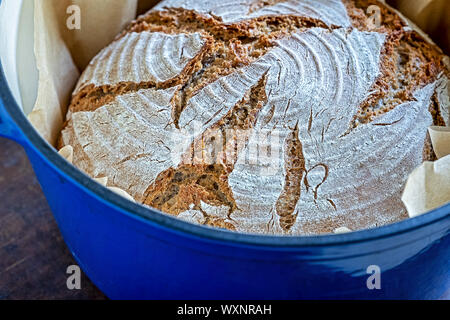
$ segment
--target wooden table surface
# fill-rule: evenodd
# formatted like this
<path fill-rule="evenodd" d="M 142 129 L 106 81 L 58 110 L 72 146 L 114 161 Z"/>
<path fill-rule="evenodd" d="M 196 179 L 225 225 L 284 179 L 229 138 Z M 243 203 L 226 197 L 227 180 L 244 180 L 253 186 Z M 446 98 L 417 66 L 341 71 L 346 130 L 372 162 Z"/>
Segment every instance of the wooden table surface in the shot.
<path fill-rule="evenodd" d="M 83 274 L 81 282 L 81 290 L 69 290 L 66 285 L 67 277 L 66 271 L 68 266 L 76 264 L 65 244 L 28 160 L 22 148 L 13 142 L 0 138 L 0 299 L 105 299 L 104 295 Z"/>

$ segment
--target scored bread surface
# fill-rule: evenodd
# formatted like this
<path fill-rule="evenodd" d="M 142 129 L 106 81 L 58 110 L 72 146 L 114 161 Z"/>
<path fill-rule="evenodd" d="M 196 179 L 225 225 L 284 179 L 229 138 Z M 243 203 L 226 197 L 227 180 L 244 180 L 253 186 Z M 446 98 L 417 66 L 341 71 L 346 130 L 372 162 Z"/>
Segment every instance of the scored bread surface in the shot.
<path fill-rule="evenodd" d="M 432 125 L 449 125 L 449 76 L 448 59 L 437 47 L 412 28 L 407 21 L 381 2 L 369 0 L 225 0 L 221 1 L 167 0 L 136 20 L 107 47 L 94 58 L 81 77 L 73 95 L 59 147 L 73 146 L 73 164 L 93 178 L 107 177 L 108 185 L 125 190 L 138 202 L 191 222 L 242 232 L 270 234 L 303 235 L 329 233 L 343 227 L 355 230 L 376 227 L 404 219 L 408 215 L 400 199 L 408 175 L 425 160 L 433 160 L 435 156 L 426 129 Z M 375 4 L 381 12 L 382 22 L 379 26 L 366 10 Z"/>

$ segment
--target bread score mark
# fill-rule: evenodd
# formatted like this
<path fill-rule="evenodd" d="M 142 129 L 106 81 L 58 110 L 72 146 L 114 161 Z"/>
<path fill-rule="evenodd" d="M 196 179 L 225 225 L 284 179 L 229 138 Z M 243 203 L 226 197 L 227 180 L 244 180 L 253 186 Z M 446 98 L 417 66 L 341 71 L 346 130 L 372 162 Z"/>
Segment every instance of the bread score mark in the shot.
<path fill-rule="evenodd" d="M 285 180 L 282 192 L 276 202 L 275 206 L 275 210 L 279 218 L 280 227 L 287 233 L 292 228 L 296 221 L 299 211 L 297 207 L 301 194 L 302 183 L 303 183 L 307 193 L 312 189 L 315 202 L 318 198 L 318 191 L 321 185 L 326 182 L 329 173 L 329 169 L 327 165 L 321 163 L 313 166 L 309 169 L 306 168 L 306 160 L 303 151 L 302 141 L 299 138 L 298 122 L 294 129 L 290 132 L 285 141 Z M 313 187 L 308 180 L 308 174 L 319 167 L 324 169 L 322 180 Z M 337 207 L 331 199 L 326 199 L 336 211 Z M 268 225 L 269 230 L 274 221 L 272 217 Z"/>
<path fill-rule="evenodd" d="M 394 109 L 397 106 L 403 103 L 414 101 L 414 93 L 418 90 L 436 81 L 441 73 L 445 73 L 448 78 L 450 74 L 446 68 L 443 61 L 442 53 L 424 39 L 415 31 L 407 32 L 395 32 L 388 37 L 382 50 L 381 63 L 381 74 L 377 79 L 370 91 L 370 95 L 360 106 L 357 114 L 351 126 L 351 130 L 361 124 L 372 122 L 375 118 Z M 414 48 L 422 48 L 418 51 Z"/>
<path fill-rule="evenodd" d="M 191 79 L 195 73 L 203 67 L 203 60 L 211 54 L 214 42 L 212 38 L 205 35 L 202 39 L 204 43 L 196 55 L 186 63 L 182 71 L 177 75 L 165 81 L 156 81 L 156 80 L 136 82 L 126 81 L 121 81 L 117 83 L 97 85 L 89 82 L 85 85 L 79 84 L 80 88 L 72 98 L 69 110 L 73 113 L 83 111 L 94 111 L 98 108 L 114 101 L 118 97 L 130 93 L 136 92 L 143 89 L 149 89 L 153 88 L 159 90 L 164 90 L 182 85 Z M 96 69 L 93 65 L 88 67 Z M 125 46 L 124 50 L 128 49 Z"/>
<path fill-rule="evenodd" d="M 279 221 L 281 228 L 285 231 L 289 231 L 295 223 L 298 214 L 298 210 L 295 214 L 296 207 L 301 195 L 301 185 L 306 172 L 305 159 L 303 154 L 302 145 L 298 135 L 298 122 L 296 126 L 288 136 L 285 142 L 285 180 L 283 190 L 275 205 L 276 212 L 280 218 Z"/>
<path fill-rule="evenodd" d="M 187 152 L 181 158 L 181 164 L 176 168 L 170 168 L 159 174 L 155 182 L 145 192 L 144 203 L 167 213 L 176 215 L 188 210 L 198 210 L 204 215 L 206 224 L 217 223 L 222 224 L 226 222 L 209 216 L 201 207 L 202 202 L 215 206 L 225 206 L 229 208 L 228 219 L 232 220 L 231 214 L 237 207 L 231 190 L 228 184 L 228 176 L 232 171 L 241 151 L 247 145 L 249 137 L 256 122 L 258 113 L 265 104 L 267 100 L 265 89 L 267 77 L 267 71 L 261 78 L 223 118 L 200 135 L 195 138 Z M 229 221 L 225 225 L 231 226 Z"/>

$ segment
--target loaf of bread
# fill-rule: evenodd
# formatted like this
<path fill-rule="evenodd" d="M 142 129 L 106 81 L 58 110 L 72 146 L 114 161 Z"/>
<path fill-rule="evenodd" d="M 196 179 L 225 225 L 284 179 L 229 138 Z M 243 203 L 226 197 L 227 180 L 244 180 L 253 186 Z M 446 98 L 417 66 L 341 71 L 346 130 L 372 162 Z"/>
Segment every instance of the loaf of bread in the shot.
<path fill-rule="evenodd" d="M 166 0 L 131 24 L 114 41 L 94 58 L 82 75 L 74 92 L 58 147 L 73 146 L 73 163 L 92 178 L 107 178 L 108 186 L 124 190 L 139 203 L 191 222 L 240 232 L 288 235 L 306 235 L 327 233 L 342 229 L 361 230 L 399 221 L 408 216 L 400 198 L 408 175 L 425 160 L 433 160 L 435 156 L 426 130 L 430 125 L 449 126 L 449 59 L 421 32 L 395 11 L 377 0 Z"/>

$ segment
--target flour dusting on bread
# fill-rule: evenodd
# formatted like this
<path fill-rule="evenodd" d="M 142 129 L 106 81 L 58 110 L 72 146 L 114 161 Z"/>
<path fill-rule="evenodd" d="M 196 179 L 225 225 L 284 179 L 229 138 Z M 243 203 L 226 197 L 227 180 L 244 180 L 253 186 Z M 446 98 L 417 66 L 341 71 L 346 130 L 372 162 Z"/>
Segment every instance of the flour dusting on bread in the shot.
<path fill-rule="evenodd" d="M 432 125 L 449 125 L 449 69 L 444 54 L 393 10 L 376 0 L 226 0 L 222 1 L 166 0 L 128 26 L 113 43 L 96 56 L 82 75 L 73 95 L 59 147 L 73 146 L 73 164 L 93 178 L 107 178 L 108 187 L 121 189 L 138 202 L 193 223 L 247 233 L 302 235 L 329 233 L 370 228 L 402 220 L 408 216 L 400 196 L 409 174 L 424 161 L 436 158 L 426 131 Z M 374 24 L 366 9 L 378 5 L 385 20 L 379 25 Z"/>

